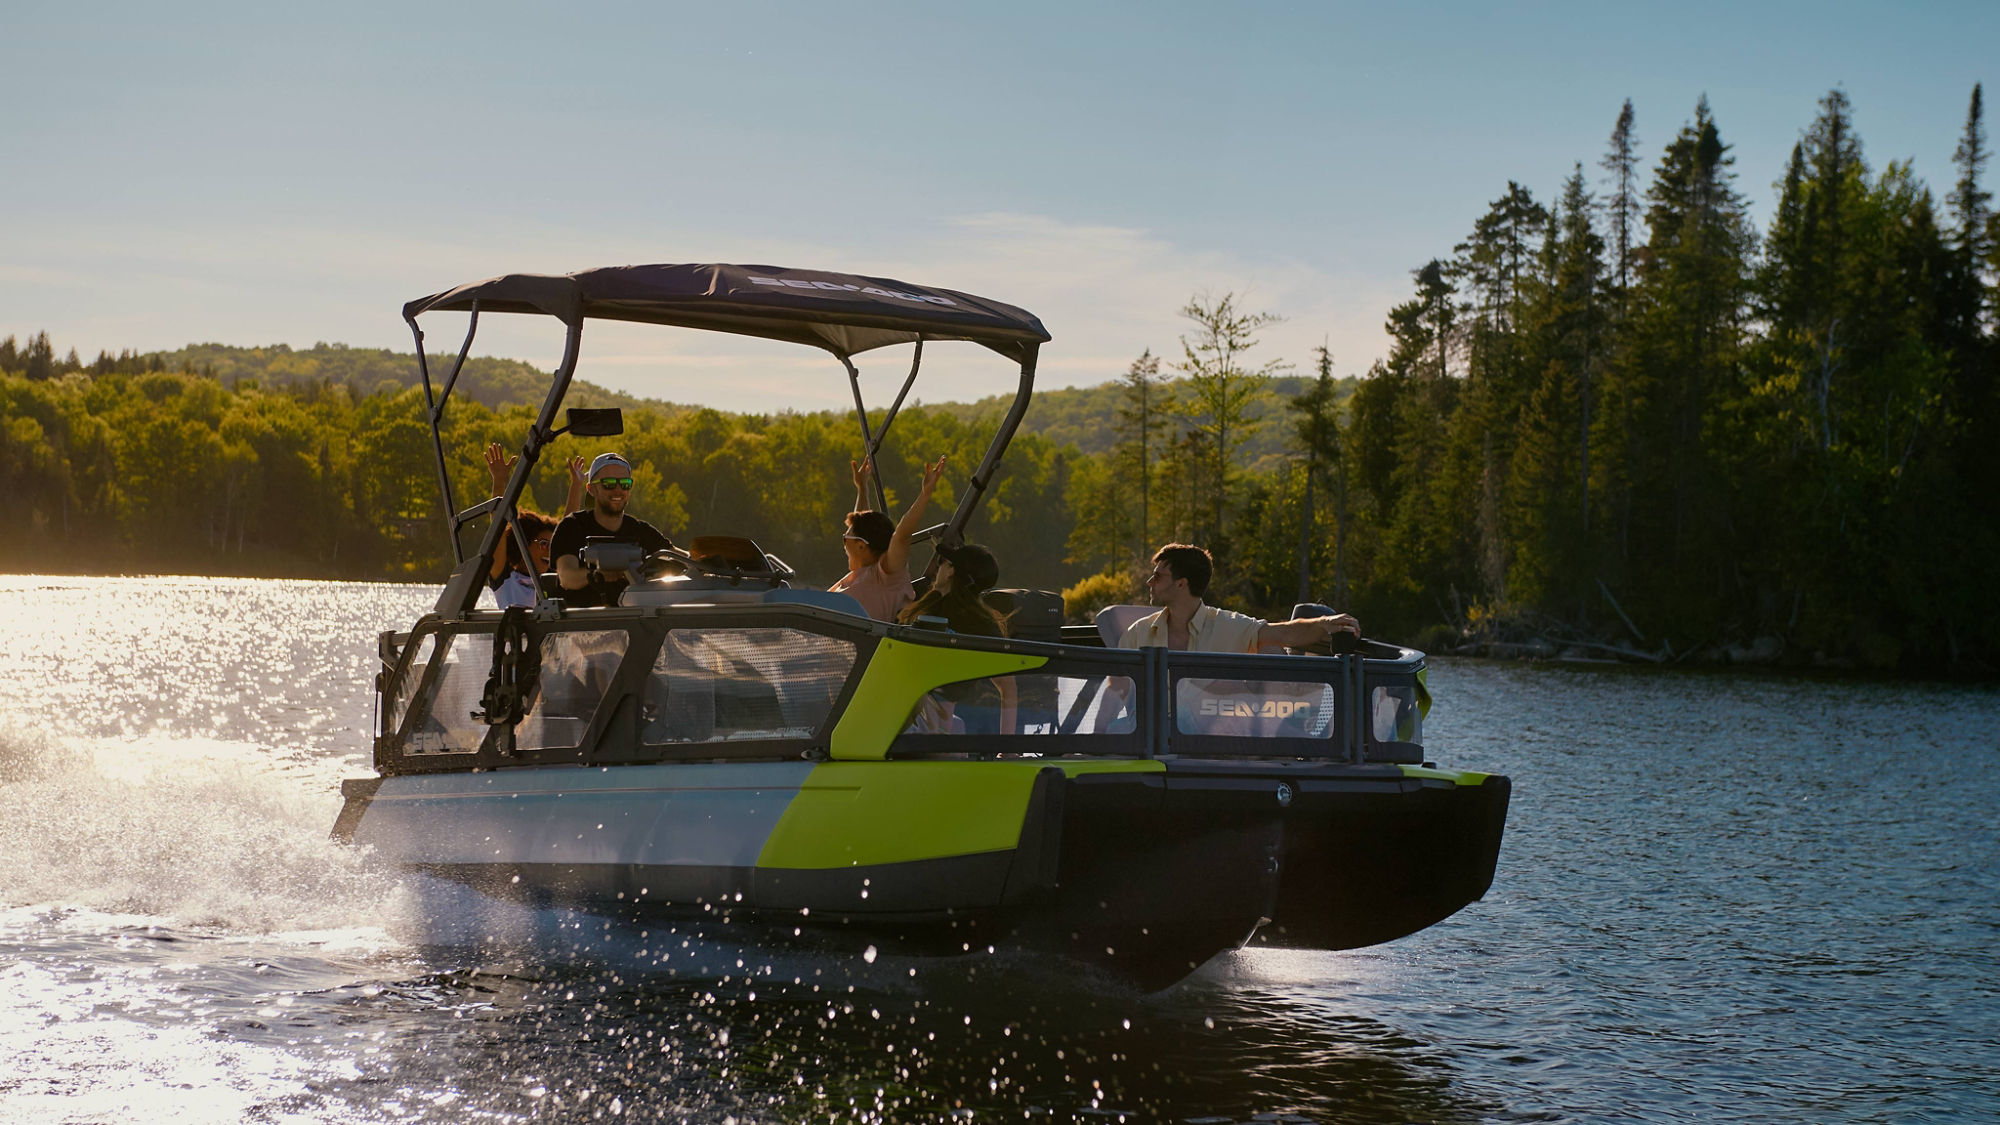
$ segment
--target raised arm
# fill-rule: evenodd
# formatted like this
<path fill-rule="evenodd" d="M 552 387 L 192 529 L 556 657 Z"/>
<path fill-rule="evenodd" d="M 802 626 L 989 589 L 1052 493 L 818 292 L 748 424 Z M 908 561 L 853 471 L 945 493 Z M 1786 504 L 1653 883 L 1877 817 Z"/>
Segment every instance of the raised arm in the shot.
<path fill-rule="evenodd" d="M 919 493 L 897 525 L 889 545 L 879 564 L 885 573 L 893 575 L 905 572 L 912 544 L 911 540 L 919 525 L 930 498 L 945 468 L 946 458 L 941 455 L 935 463 L 925 465 Z"/>
<path fill-rule="evenodd" d="M 572 457 L 568 464 L 569 486 L 562 515 L 582 510 L 584 494 L 588 476 L 588 462 L 585 457 L 578 455 Z"/>
<path fill-rule="evenodd" d="M 1302 618 L 1276 623 L 1267 623 L 1258 631 L 1257 642 L 1260 647 L 1266 646 L 1305 647 L 1329 638 L 1336 632 L 1348 632 L 1360 636 L 1360 627 L 1357 619 L 1347 614 L 1338 614 L 1326 617 Z"/>
<path fill-rule="evenodd" d="M 517 458 L 508 458 L 502 446 L 498 442 L 488 444 L 484 451 L 484 462 L 487 466 L 492 483 L 491 496 L 498 497 L 504 493 L 506 481 Z M 508 552 L 503 547 L 495 551 L 489 570 L 489 579 L 496 580 L 502 577 L 506 570 L 504 561 Z"/>
<path fill-rule="evenodd" d="M 873 471 L 872 457 L 861 461 L 850 461 L 851 470 L 855 487 L 855 501 L 850 511 L 867 511 L 871 506 L 867 497 L 867 482 Z"/>

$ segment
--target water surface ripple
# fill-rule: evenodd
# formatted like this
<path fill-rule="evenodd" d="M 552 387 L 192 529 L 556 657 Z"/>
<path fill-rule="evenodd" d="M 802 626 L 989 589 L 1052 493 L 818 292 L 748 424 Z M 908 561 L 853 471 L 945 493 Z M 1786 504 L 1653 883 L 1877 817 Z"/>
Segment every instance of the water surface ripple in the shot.
<path fill-rule="evenodd" d="M 1511 774 L 1515 798 L 1497 880 L 1486 899 L 1430 931 L 1384 947 L 1338 954 L 1253 950 L 1224 958 L 1169 992 L 1141 996 L 1054 963 L 990 959 L 872 962 L 734 945 L 728 935 L 613 930 L 592 919 L 492 905 L 393 871 L 327 841 L 341 777 L 365 774 L 376 632 L 407 626 L 435 594 L 427 587 L 233 580 L 0 577 L 0 1107 L 5 1122 L 915 1121 L 986 1120 L 1235 1122 L 1990 1121 L 2000 1117 L 2000 824 L 1991 780 L 2000 764 L 2000 693 L 1988 687 L 1435 661 L 1428 745 L 1440 764 Z"/>

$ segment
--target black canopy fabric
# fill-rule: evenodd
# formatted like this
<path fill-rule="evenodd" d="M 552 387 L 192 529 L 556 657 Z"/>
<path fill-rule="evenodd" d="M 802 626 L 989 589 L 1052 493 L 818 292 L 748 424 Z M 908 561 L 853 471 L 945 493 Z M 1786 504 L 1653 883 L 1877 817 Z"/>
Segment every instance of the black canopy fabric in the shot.
<path fill-rule="evenodd" d="M 462 286 L 408 303 L 403 309 L 406 320 L 434 310 L 496 312 L 543 313 L 573 324 L 585 318 L 617 319 L 737 333 L 806 344 L 849 356 L 874 348 L 922 339 L 972 341 L 1023 363 L 1049 336 L 1038 319 L 1022 309 L 957 291 L 917 286 L 889 279 L 757 265 L 679 265 L 662 264 L 598 268 L 561 276 L 509 274 Z"/>

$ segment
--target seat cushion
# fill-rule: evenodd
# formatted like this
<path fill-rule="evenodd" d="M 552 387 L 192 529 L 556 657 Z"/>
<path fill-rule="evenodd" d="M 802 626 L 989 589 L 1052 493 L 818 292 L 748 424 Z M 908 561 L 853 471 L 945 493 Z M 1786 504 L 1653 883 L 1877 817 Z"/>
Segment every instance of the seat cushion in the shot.
<path fill-rule="evenodd" d="M 1159 612 L 1159 606 L 1121 604 L 1108 606 L 1099 610 L 1093 619 L 1106 648 L 1118 648 L 1124 634 L 1135 622 Z"/>

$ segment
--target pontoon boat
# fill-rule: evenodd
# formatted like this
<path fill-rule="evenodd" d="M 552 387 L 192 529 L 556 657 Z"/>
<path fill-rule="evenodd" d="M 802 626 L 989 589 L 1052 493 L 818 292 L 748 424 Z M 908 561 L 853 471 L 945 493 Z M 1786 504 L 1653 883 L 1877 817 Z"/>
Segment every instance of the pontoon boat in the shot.
<path fill-rule="evenodd" d="M 848 596 L 799 587 L 783 563 L 721 527 L 665 557 L 622 557 L 606 543 L 593 560 L 634 578 L 616 607 L 568 608 L 548 580 L 534 611 L 476 609 L 480 587 L 537 459 L 558 435 L 619 433 L 617 412 L 572 410 L 556 425 L 590 319 L 636 321 L 785 340 L 828 351 L 847 371 L 866 450 L 878 452 L 918 372 L 925 343 L 972 341 L 1018 365 L 1018 393 L 950 518 L 924 538 L 959 543 L 1029 405 L 1038 351 L 1051 337 L 1027 311 L 967 294 L 878 278 L 763 266 L 653 265 L 491 278 L 409 303 L 456 568 L 431 614 L 381 639 L 374 777 L 347 781 L 335 834 L 406 866 L 503 897 L 626 918 L 818 935 L 922 954 L 1023 949 L 1074 958 L 1154 989 L 1247 942 L 1335 950 L 1386 942 L 1430 926 L 1484 895 L 1494 874 L 1510 792 L 1506 777 L 1435 768 L 1424 760 L 1425 655 L 1405 647 L 1365 641 L 1350 652 L 1237 655 L 1115 648 L 1117 629 L 1136 610 L 1106 610 L 1097 626 L 1024 623 L 1001 640 L 870 620 Z M 502 496 L 457 510 L 439 426 L 483 313 L 550 315 L 567 327 L 564 353 Z M 910 374 L 877 426 L 864 407 L 855 355 L 900 343 L 915 347 Z M 470 314 L 455 365 L 434 385 L 417 318 L 447 310 Z"/>

